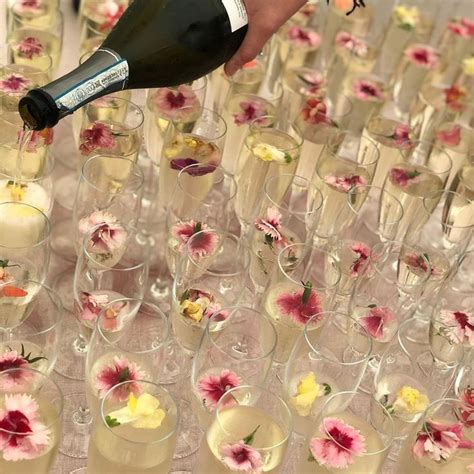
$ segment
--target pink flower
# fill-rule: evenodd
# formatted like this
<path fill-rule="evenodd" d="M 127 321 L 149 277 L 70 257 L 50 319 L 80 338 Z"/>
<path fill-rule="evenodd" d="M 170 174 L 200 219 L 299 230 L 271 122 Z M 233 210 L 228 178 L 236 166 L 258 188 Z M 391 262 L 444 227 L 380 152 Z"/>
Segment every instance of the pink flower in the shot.
<path fill-rule="evenodd" d="M 220 375 L 205 375 L 199 378 L 197 382 L 197 389 L 200 396 L 202 397 L 203 403 L 210 411 L 213 411 L 224 394 L 231 389 L 237 387 L 242 384 L 240 377 L 235 373 L 229 370 L 225 369 L 221 371 Z"/>
<path fill-rule="evenodd" d="M 359 99 L 364 101 L 371 100 L 377 100 L 384 101 L 384 94 L 377 83 L 373 81 L 365 79 L 359 79 L 354 82 L 353 87 L 353 92 L 355 96 Z"/>
<path fill-rule="evenodd" d="M 80 135 L 81 144 L 79 148 L 82 155 L 86 156 L 95 150 L 100 148 L 105 149 L 113 149 L 116 145 L 116 140 L 111 129 L 105 124 L 99 122 L 93 124 L 90 128 L 83 130 Z"/>
<path fill-rule="evenodd" d="M 418 66 L 428 69 L 433 69 L 437 66 L 438 62 L 438 54 L 435 49 L 429 46 L 420 44 L 414 44 L 406 49 L 404 54 L 407 59 Z"/>
<path fill-rule="evenodd" d="M 341 32 L 337 34 L 335 41 L 336 47 L 344 48 L 352 52 L 358 56 L 364 56 L 367 52 L 368 48 L 366 43 L 360 39 L 353 35 L 345 31 L 341 31 Z"/>
<path fill-rule="evenodd" d="M 27 152 L 35 152 L 39 146 L 48 146 L 53 143 L 54 133 L 53 129 L 49 128 L 46 128 L 40 131 L 33 131 L 29 142 L 27 146 Z M 19 144 L 25 132 L 21 129 L 17 134 L 17 144 Z"/>
<path fill-rule="evenodd" d="M 34 37 L 26 37 L 17 44 L 16 47 L 17 50 L 20 55 L 29 59 L 31 59 L 35 56 L 43 54 L 44 49 L 43 45 L 38 38 Z"/>
<path fill-rule="evenodd" d="M 17 461 L 33 459 L 42 455 L 50 441 L 50 431 L 42 422 L 38 420 L 38 412 L 39 408 L 37 403 L 30 395 L 24 394 L 4 395 L 4 407 L 0 409 L 0 449 L 3 453 L 3 459 L 6 461 Z"/>
<path fill-rule="evenodd" d="M 14 11 L 19 13 L 26 12 L 35 14 L 43 12 L 44 6 L 44 2 L 41 0 L 17 0 L 14 6 Z"/>
<path fill-rule="evenodd" d="M 83 234 L 90 233 L 90 237 L 89 248 L 98 253 L 103 253 L 107 254 L 123 246 L 127 240 L 128 234 L 117 218 L 109 212 L 97 210 L 87 217 L 82 218 L 79 222 L 79 231 Z"/>
<path fill-rule="evenodd" d="M 179 241 L 178 251 L 182 251 L 186 245 L 191 256 L 195 258 L 200 258 L 208 256 L 212 254 L 216 251 L 218 243 L 218 237 L 216 233 L 205 224 L 200 222 L 196 222 L 193 220 L 178 223 L 173 226 L 171 230 L 171 235 Z"/>
<path fill-rule="evenodd" d="M 104 32 L 112 29 L 117 23 L 126 9 L 125 5 L 118 4 L 114 1 L 110 1 L 101 5 L 100 14 L 105 18 L 103 22 L 99 25 L 99 30 Z"/>
<path fill-rule="evenodd" d="M 357 256 L 356 260 L 353 261 L 350 268 L 352 277 L 358 277 L 362 269 L 364 274 L 370 271 L 370 264 L 368 264 L 369 258 L 371 251 L 370 247 L 361 242 L 355 242 L 350 247 L 351 251 L 355 253 Z M 367 267 L 365 266 L 367 262 Z"/>
<path fill-rule="evenodd" d="M 397 168 L 399 167 L 390 169 L 389 177 L 391 181 L 401 187 L 407 187 L 411 185 L 420 181 L 421 179 L 422 173 L 416 170 L 410 171 L 403 168 Z"/>
<path fill-rule="evenodd" d="M 9 373 L 7 377 L 3 377 L 1 387 L 4 390 L 10 390 L 15 387 L 24 386 L 34 379 L 34 373 L 27 370 L 16 370 Z M 11 369 L 23 369 L 28 367 L 29 362 L 16 351 L 8 351 L 1 355 L 0 356 L 0 372 L 2 372 Z"/>
<path fill-rule="evenodd" d="M 367 332 L 371 337 L 382 342 L 387 335 L 383 333 L 386 326 L 391 324 L 396 321 L 396 317 L 390 308 L 382 306 L 374 306 L 368 308 L 371 308 L 366 316 L 361 317 L 359 321 L 361 325 Z"/>
<path fill-rule="evenodd" d="M 256 229 L 263 232 L 267 235 L 271 237 L 273 241 L 278 241 L 282 239 L 282 236 L 278 228 L 281 226 L 281 220 L 282 216 L 276 207 L 271 207 L 267 209 L 266 219 L 259 218 L 255 221 L 255 225 Z"/>
<path fill-rule="evenodd" d="M 304 121 L 314 125 L 322 123 L 331 123 L 326 115 L 327 111 L 327 107 L 323 101 L 317 98 L 309 98 L 306 102 L 301 112 Z"/>
<path fill-rule="evenodd" d="M 449 311 L 443 310 L 441 313 L 441 321 L 447 325 L 449 339 L 456 344 L 469 344 L 470 346 L 474 346 L 474 315 L 463 311 Z"/>
<path fill-rule="evenodd" d="M 9 93 L 14 93 L 23 92 L 27 90 L 30 86 L 32 81 L 28 79 L 21 75 L 13 73 L 7 76 L 6 76 L 0 80 L 0 90 Z"/>
<path fill-rule="evenodd" d="M 278 298 L 276 302 L 280 311 L 284 314 L 291 317 L 293 321 L 299 325 L 304 325 L 315 315 L 322 312 L 322 303 L 320 298 L 316 291 L 312 287 L 308 281 L 305 285 L 304 290 L 298 290 L 294 292 L 281 294 Z M 312 324 L 316 323 L 320 321 L 321 317 L 313 319 Z"/>
<path fill-rule="evenodd" d="M 463 18 L 461 18 L 460 22 L 468 31 L 470 36 L 474 36 L 474 21 L 472 21 L 469 19 L 465 17 Z"/>
<path fill-rule="evenodd" d="M 410 149 L 413 145 L 411 138 L 410 128 L 404 124 L 398 124 L 395 128 L 393 135 L 389 138 L 393 138 L 395 142 L 400 148 L 405 149 Z"/>
<path fill-rule="evenodd" d="M 266 108 L 266 104 L 262 101 L 252 100 L 247 100 L 240 102 L 239 106 L 241 110 L 239 113 L 233 114 L 234 121 L 237 125 L 248 124 L 254 122 L 258 124 L 263 126 L 267 124 L 268 120 L 265 116 L 268 115 Z"/>
<path fill-rule="evenodd" d="M 319 72 L 315 71 L 304 73 L 298 76 L 300 80 L 304 83 L 306 87 L 300 88 L 300 93 L 307 95 L 313 95 L 319 92 L 324 84 L 325 80 L 323 74 Z"/>
<path fill-rule="evenodd" d="M 321 42 L 321 36 L 313 30 L 305 28 L 296 25 L 292 25 L 288 30 L 287 35 L 288 39 L 292 42 L 294 46 L 299 47 L 306 47 L 315 48 L 319 46 Z"/>
<path fill-rule="evenodd" d="M 437 139 L 447 146 L 454 147 L 458 146 L 461 140 L 461 128 L 459 125 L 455 125 L 451 130 L 438 131 L 436 135 Z"/>
<path fill-rule="evenodd" d="M 450 425 L 444 424 L 431 420 L 424 423 L 421 431 L 418 432 L 413 448 L 414 456 L 420 458 L 427 457 L 437 462 L 445 461 L 458 449 L 474 449 L 474 444 L 473 442 L 463 438 L 463 425 L 461 422 Z"/>
<path fill-rule="evenodd" d="M 231 445 L 227 444 L 222 445 L 219 450 L 221 455 L 223 456 L 223 462 L 230 470 L 237 471 L 244 471 L 248 473 L 260 473 L 264 463 L 263 462 L 261 454 L 255 449 L 245 444 L 244 440 L 240 440 L 239 442 Z"/>
<path fill-rule="evenodd" d="M 181 85 L 176 88 L 160 88 L 155 91 L 153 96 L 153 100 L 160 112 L 167 117 L 177 120 L 183 120 L 196 114 L 200 107 L 200 102 L 197 96 L 190 86 L 186 85 Z"/>
<path fill-rule="evenodd" d="M 470 427 L 474 427 L 474 389 L 469 386 L 467 386 L 462 392 L 459 397 L 461 401 L 465 404 L 461 410 L 460 409 L 461 414 L 461 418 L 464 425 Z"/>
<path fill-rule="evenodd" d="M 455 111 L 460 111 L 463 107 L 463 101 L 466 97 L 466 89 L 462 88 L 455 84 L 450 87 L 445 89 L 444 88 L 445 101 L 446 105 L 451 109 Z"/>
<path fill-rule="evenodd" d="M 171 159 L 170 164 L 171 169 L 178 171 L 185 169 L 185 173 L 189 174 L 191 176 L 203 176 L 210 173 L 214 172 L 216 170 L 217 164 L 210 163 L 199 166 L 195 166 L 188 168 L 189 166 L 194 165 L 200 164 L 200 162 L 194 159 L 190 158 L 180 158 L 176 159 Z"/>
<path fill-rule="evenodd" d="M 95 387 L 98 391 L 99 398 L 103 398 L 110 389 L 123 382 L 133 382 L 122 386 L 113 392 L 113 396 L 115 400 L 121 402 L 126 401 L 132 392 L 135 396 L 141 395 L 142 389 L 139 384 L 134 381 L 146 380 L 147 374 L 135 363 L 131 362 L 125 357 L 115 356 L 111 364 L 104 367 L 97 375 L 95 379 Z"/>
<path fill-rule="evenodd" d="M 363 192 L 365 187 L 368 183 L 364 177 L 357 175 L 351 175 L 347 176 L 325 176 L 324 181 L 328 184 L 333 187 L 337 190 L 341 192 L 347 193 L 352 190 L 356 189 L 356 192 Z"/>
<path fill-rule="evenodd" d="M 474 22 L 467 18 L 463 18 L 459 21 L 455 20 L 451 22 L 447 25 L 448 30 L 455 34 L 464 38 L 469 38 L 474 36 Z"/>
<path fill-rule="evenodd" d="M 419 254 L 413 253 L 411 254 L 407 254 L 404 258 L 404 262 L 412 269 L 419 269 L 424 272 L 428 272 L 428 264 L 430 267 L 430 275 L 434 277 L 440 276 L 441 274 L 438 269 L 433 266 L 430 261 L 428 254 Z"/>
<path fill-rule="evenodd" d="M 322 433 L 326 434 L 330 438 L 312 438 L 310 442 L 310 452 L 316 462 L 320 465 L 338 469 L 345 469 L 354 462 L 354 456 L 360 456 L 366 454 L 366 445 L 365 440 L 360 431 L 338 418 L 325 418 L 320 429 Z"/>
<path fill-rule="evenodd" d="M 108 294 L 100 295 L 82 292 L 80 296 L 80 317 L 87 321 L 95 321 L 100 313 L 102 311 L 109 301 Z"/>

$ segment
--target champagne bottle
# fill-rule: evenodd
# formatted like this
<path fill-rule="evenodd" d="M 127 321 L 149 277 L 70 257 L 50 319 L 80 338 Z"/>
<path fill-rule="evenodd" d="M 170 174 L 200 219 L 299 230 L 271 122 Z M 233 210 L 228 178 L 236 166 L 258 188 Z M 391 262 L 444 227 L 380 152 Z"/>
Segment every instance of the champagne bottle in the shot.
<path fill-rule="evenodd" d="M 247 31 L 247 15 L 243 0 L 134 0 L 99 49 L 86 61 L 70 73 L 41 88 L 31 90 L 19 103 L 19 111 L 24 122 L 31 129 L 38 130 L 54 126 L 58 121 L 94 99 L 119 90 L 174 86 L 192 81 L 203 76 L 227 61 L 239 47 Z"/>

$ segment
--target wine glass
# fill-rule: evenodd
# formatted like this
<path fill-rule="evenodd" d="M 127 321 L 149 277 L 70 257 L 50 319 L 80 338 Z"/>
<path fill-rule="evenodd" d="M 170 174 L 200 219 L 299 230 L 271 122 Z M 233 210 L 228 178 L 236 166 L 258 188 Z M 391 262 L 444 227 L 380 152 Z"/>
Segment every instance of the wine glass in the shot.
<path fill-rule="evenodd" d="M 310 439 L 304 443 L 303 448 L 304 452 L 299 455 L 300 460 L 297 466 L 297 473 L 306 474 L 316 472 L 337 472 L 342 469 L 346 472 L 354 474 L 359 473 L 376 474 L 382 471 L 386 459 L 392 445 L 394 430 L 392 417 L 386 408 L 367 394 L 356 391 L 346 391 L 332 394 L 323 405 L 316 427 L 313 423 Z"/>
<path fill-rule="evenodd" d="M 142 472 L 149 470 L 156 472 L 170 472 L 172 461 L 181 414 L 177 405 L 177 401 L 163 388 L 159 385 L 150 381 L 138 380 L 140 381 L 124 381 L 114 386 L 107 391 L 100 405 L 100 414 L 94 418 L 87 456 L 87 472 L 93 474 L 118 471 L 129 472 L 135 471 Z M 132 409 L 132 403 L 136 403 L 136 409 Z"/>
<path fill-rule="evenodd" d="M 364 328 L 354 319 L 346 313 L 338 313 L 330 311 L 323 311 L 312 316 L 305 325 L 304 332 L 300 334 L 291 351 L 285 372 L 283 390 L 293 415 L 295 425 L 294 430 L 299 434 L 307 437 L 313 432 L 315 422 L 320 415 L 322 407 L 326 401 L 328 395 L 357 389 L 364 373 L 372 350 L 372 341 Z M 345 333 L 340 330 L 342 320 L 346 327 L 350 326 L 352 330 Z"/>
<path fill-rule="evenodd" d="M 20 466 L 29 472 L 44 474 L 51 472 L 61 437 L 61 425 L 63 402 L 63 395 L 57 384 L 46 375 L 34 369 L 22 367 L 0 372 L 0 436 L 2 440 L 0 463 L 1 472 L 7 474 L 17 474 Z"/>
<path fill-rule="evenodd" d="M 198 350 L 193 360 L 191 379 L 193 412 L 197 415 L 200 428 L 204 430 L 210 426 L 213 414 L 222 396 L 229 390 L 241 385 L 265 385 L 272 363 L 277 337 L 272 323 L 264 314 L 247 307 L 240 306 L 218 309 L 210 316 Z"/>
<path fill-rule="evenodd" d="M 54 1 L 47 1 L 40 4 L 32 5 L 28 2 L 23 0 L 16 0 L 9 6 L 8 23 L 8 32 L 14 31 L 23 27 L 28 27 L 37 28 L 43 30 L 48 30 L 52 28 L 57 20 L 57 16 L 62 14 Z"/>
<path fill-rule="evenodd" d="M 270 390 L 261 387 L 248 385 L 234 388 L 225 393 L 218 404 L 214 413 L 213 420 L 202 441 L 195 466 L 195 473 L 223 473 L 232 470 L 242 470 L 242 466 L 248 466 L 253 470 L 271 471 L 278 470 L 284 459 L 292 427 L 292 421 L 291 414 L 287 405 L 283 400 Z"/>
<path fill-rule="evenodd" d="M 308 321 L 313 315 L 333 309 L 335 293 L 341 276 L 338 261 L 324 250 L 297 243 L 287 246 L 278 254 L 278 267 L 273 271 L 262 298 L 262 310 L 275 325 L 278 337 L 275 358 L 276 363 L 283 364 L 287 362 L 290 352 L 296 340 L 302 333 Z"/>
<path fill-rule="evenodd" d="M 278 255 L 283 248 L 290 244 L 299 243 L 308 244 L 312 242 L 314 231 L 323 201 L 320 191 L 308 179 L 298 176 L 283 174 L 267 178 L 265 183 L 262 198 L 256 209 L 253 228 L 249 231 L 249 238 L 251 253 L 250 276 L 258 293 L 262 293 L 269 278 L 277 262 Z M 291 182 L 289 187 L 287 181 Z"/>

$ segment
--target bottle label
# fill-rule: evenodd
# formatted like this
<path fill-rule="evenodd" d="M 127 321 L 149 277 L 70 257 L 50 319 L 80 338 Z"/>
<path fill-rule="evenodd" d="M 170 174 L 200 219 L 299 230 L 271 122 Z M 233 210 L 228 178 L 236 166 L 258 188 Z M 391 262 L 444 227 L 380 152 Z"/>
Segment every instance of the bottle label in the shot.
<path fill-rule="evenodd" d="M 231 31 L 233 32 L 247 25 L 248 23 L 248 18 L 246 9 L 243 0 L 221 0 L 226 10 L 229 17 L 231 27 Z"/>
<path fill-rule="evenodd" d="M 73 89 L 69 89 L 65 94 L 54 99 L 58 108 L 61 110 L 65 109 L 73 111 L 80 106 L 91 97 L 93 97 L 113 84 L 122 82 L 125 83 L 129 75 L 129 67 L 126 59 L 121 60 L 103 69 L 94 76 L 89 78 L 83 82 L 76 85 Z"/>

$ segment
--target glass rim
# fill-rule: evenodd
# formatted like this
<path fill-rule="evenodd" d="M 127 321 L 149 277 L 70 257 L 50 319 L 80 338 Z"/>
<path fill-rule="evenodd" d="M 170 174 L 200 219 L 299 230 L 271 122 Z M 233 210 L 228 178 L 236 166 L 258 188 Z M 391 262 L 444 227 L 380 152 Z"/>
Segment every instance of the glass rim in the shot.
<path fill-rule="evenodd" d="M 262 319 L 265 320 L 271 329 L 274 337 L 271 349 L 264 354 L 257 357 L 238 358 L 234 356 L 221 347 L 215 339 L 210 328 L 211 322 L 216 312 L 212 313 L 208 319 L 205 329 L 204 334 L 208 335 L 210 341 L 214 347 L 227 356 L 235 360 L 242 361 L 256 361 L 265 359 L 274 354 L 277 343 L 277 332 L 273 324 L 269 318 L 261 312 L 246 306 L 239 306 L 236 305 L 232 306 L 227 306 L 219 309 L 219 312 L 230 310 L 229 317 L 224 321 L 228 321 L 236 311 L 243 310 L 247 313 L 253 313 Z M 225 323 L 221 329 L 225 330 Z M 216 332 L 221 333 L 221 330 Z"/>
<path fill-rule="evenodd" d="M 161 385 L 152 381 L 142 380 L 136 380 L 132 381 L 125 381 L 115 385 L 109 389 L 100 401 L 100 415 L 102 424 L 115 436 L 129 443 L 139 445 L 155 445 L 163 442 L 167 440 L 177 432 L 180 422 L 181 415 L 178 403 L 175 400 L 168 390 Z M 104 412 L 104 408 L 105 402 L 114 390 L 130 383 L 136 383 L 152 385 L 156 388 L 158 388 L 166 394 L 173 403 L 176 411 L 176 419 L 173 428 L 163 437 L 157 440 L 143 442 L 139 441 L 131 440 L 118 433 L 113 431 L 106 421 L 106 416 Z"/>
<path fill-rule="evenodd" d="M 372 339 L 363 326 L 354 318 L 348 313 L 343 313 L 345 312 L 330 310 L 332 311 L 323 311 L 313 314 L 305 324 L 303 331 L 304 338 L 307 344 L 313 352 L 317 353 L 321 358 L 332 363 L 336 363 L 339 365 L 346 367 L 356 366 L 364 362 L 370 358 L 372 352 L 373 344 Z M 327 357 L 314 347 L 312 343 L 309 339 L 309 334 L 312 330 L 310 328 L 312 320 L 323 314 L 328 316 L 323 317 L 323 321 L 328 320 L 330 315 L 343 315 L 347 319 L 356 324 L 362 330 L 366 337 L 369 344 L 368 350 L 366 354 L 362 354 L 360 360 L 350 362 L 346 362 L 332 359 Z M 323 324 L 322 331 L 325 325 Z"/>
<path fill-rule="evenodd" d="M 413 155 L 411 154 L 416 151 L 417 147 L 421 145 L 422 149 L 424 145 L 429 148 L 429 153 L 426 154 L 426 158 L 430 157 L 434 150 L 438 151 L 437 152 L 437 158 L 436 162 L 438 163 L 439 156 L 444 156 L 445 161 L 447 161 L 448 168 L 441 170 L 433 170 L 426 164 L 421 165 L 429 169 L 432 173 L 436 175 L 440 175 L 449 174 L 451 170 L 453 165 L 452 160 L 450 155 L 442 145 L 425 140 L 421 139 L 415 139 L 411 140 L 412 146 L 409 150 L 403 149 L 399 149 L 400 153 L 404 159 L 404 162 L 395 163 L 391 168 L 401 165 L 411 164 L 410 160 Z"/>
<path fill-rule="evenodd" d="M 364 142 L 367 142 L 371 145 L 372 149 L 370 152 L 374 157 L 371 161 L 362 163 L 357 161 L 355 159 L 339 156 L 338 150 L 333 150 L 330 143 L 326 142 L 321 153 L 327 153 L 333 158 L 344 160 L 348 160 L 356 164 L 358 168 L 363 168 L 365 169 L 372 165 L 377 164 L 380 158 L 380 152 L 375 141 L 370 137 L 364 136 Z M 362 138 L 358 134 L 345 130 L 347 131 L 343 131 L 343 137 L 352 136 L 356 138 Z M 318 162 L 319 166 L 316 166 L 316 172 L 317 172 L 322 163 L 320 159 Z M 359 142 L 359 146 L 358 153 L 360 153 L 362 143 L 362 139 Z M 339 145 L 340 145 L 344 142 L 342 141 Z"/>
<path fill-rule="evenodd" d="M 286 430 L 287 432 L 282 441 L 279 442 L 271 446 L 259 448 L 255 448 L 260 451 L 269 451 L 277 448 L 285 444 L 290 437 L 293 431 L 293 427 L 294 423 L 291 411 L 287 403 L 279 395 L 265 387 L 258 385 L 245 385 L 241 385 L 232 388 L 224 393 L 224 394 L 220 399 L 217 404 L 214 415 L 220 428 L 225 433 L 229 433 L 224 427 L 220 419 L 219 415 L 222 410 L 227 408 L 223 401 L 230 396 L 234 398 L 233 393 L 247 389 L 251 391 L 255 389 L 263 393 L 267 393 L 277 401 L 286 413 L 285 414 L 288 418 L 288 427 L 284 427 L 279 423 L 277 423 L 282 431 Z M 230 409 L 237 406 L 252 407 L 255 405 L 244 404 L 242 405 L 238 403 L 235 405 L 228 407 Z"/>
<path fill-rule="evenodd" d="M 35 374 L 35 376 L 40 376 L 46 381 L 52 384 L 52 385 L 59 396 L 58 398 L 59 404 L 57 412 L 54 416 L 52 421 L 47 424 L 45 424 L 45 428 L 39 432 L 44 432 L 50 429 L 53 425 L 61 420 L 64 407 L 64 396 L 62 391 L 58 384 L 48 375 L 36 369 L 29 367 L 25 367 L 23 368 L 14 368 L 3 370 L 0 374 L 0 378 L 5 374 L 16 372 L 26 371 L 31 372 Z M 25 433 L 20 433 L 13 431 L 9 431 L 4 429 L 0 427 L 0 432 L 7 433 L 7 434 L 16 435 L 20 434 L 25 435 Z M 20 395 L 22 392 L 12 392 L 10 395 Z M 34 434 L 35 433 L 26 433 L 26 436 L 30 436 Z M 44 385 L 41 385 L 39 390 L 40 392 Z M 3 394 L 4 396 L 8 395 L 5 391 Z M 27 390 L 23 390 L 23 393 L 29 391 Z"/>
<path fill-rule="evenodd" d="M 416 344 L 420 341 L 409 340 L 405 334 L 406 329 L 412 327 L 414 322 L 421 324 L 426 324 L 428 331 L 430 330 L 431 320 L 424 320 L 413 316 L 401 322 L 398 326 L 397 332 L 393 340 L 388 344 L 392 344 L 395 339 L 397 340 L 400 347 L 404 353 L 408 356 L 412 355 L 406 343 L 401 337 L 407 339 L 414 344 Z"/>
<path fill-rule="evenodd" d="M 112 304 L 116 304 L 118 302 L 140 302 L 137 312 L 134 318 L 136 318 L 143 304 L 151 308 L 155 314 L 147 315 L 157 319 L 160 318 L 162 322 L 165 322 L 166 332 L 162 340 L 158 346 L 146 350 L 134 351 L 120 348 L 121 352 L 129 354 L 142 355 L 154 353 L 162 349 L 166 345 L 170 338 L 170 322 L 167 317 L 159 307 L 154 304 L 139 298 L 134 298 L 124 297 L 122 298 L 118 298 L 111 301 L 103 308 L 97 317 L 95 324 L 95 327 L 101 339 L 104 341 L 110 346 L 115 348 L 120 340 L 113 342 L 107 337 L 107 332 L 103 331 L 101 324 L 101 322 L 107 310 Z"/>
<path fill-rule="evenodd" d="M 48 10 L 50 10 L 54 13 L 53 18 L 50 23 L 47 24 L 47 28 L 52 28 L 60 24 L 64 21 L 64 16 L 61 10 L 52 6 L 48 1 L 44 5 L 48 8 L 39 15 L 33 12 L 27 11 L 29 12 L 18 12 L 15 8 L 20 2 L 22 0 L 14 0 L 10 8 L 11 13 L 14 19 L 18 19 L 23 24 L 22 17 L 27 13 L 29 18 L 35 19 L 48 14 Z M 27 25 L 27 27 L 33 29 L 42 31 L 46 31 L 45 26 L 39 27 L 31 26 Z"/>
<path fill-rule="evenodd" d="M 284 152 L 298 150 L 302 147 L 304 140 L 304 135 L 294 121 L 289 122 L 288 125 L 296 133 L 297 137 L 292 136 L 289 132 L 276 126 L 278 119 L 277 115 L 267 114 L 254 119 L 249 123 L 249 129 L 244 141 L 244 145 L 251 154 L 253 150 L 249 147 L 248 138 L 263 132 L 277 132 L 285 135 L 295 142 L 295 146 L 291 146 L 286 148 L 277 148 Z M 271 119 L 268 125 L 259 126 L 257 122 L 263 119 Z"/>
<path fill-rule="evenodd" d="M 30 204 L 18 201 L 7 201 L 3 202 L 0 202 L 0 206 L 5 205 L 21 205 L 29 207 L 33 209 L 43 216 L 44 224 L 45 236 L 40 240 L 34 244 L 25 246 L 13 247 L 0 244 L 0 248 L 11 249 L 27 249 L 39 247 L 47 243 L 50 237 L 51 233 L 51 223 L 49 218 L 45 212 L 34 206 Z"/>
<path fill-rule="evenodd" d="M 143 172 L 138 164 L 134 160 L 117 155 L 110 155 L 99 153 L 90 155 L 82 166 L 80 176 L 87 185 L 103 194 L 110 195 L 130 195 L 136 193 L 143 186 L 145 178 Z M 129 190 L 117 193 L 109 191 L 105 191 L 92 182 L 86 172 L 91 162 L 95 162 L 100 159 L 110 159 L 123 160 L 129 162 L 131 165 L 131 170 L 126 181 L 133 175 L 138 178 L 139 182 L 136 186 Z M 80 187 L 80 180 L 79 185 Z"/>

